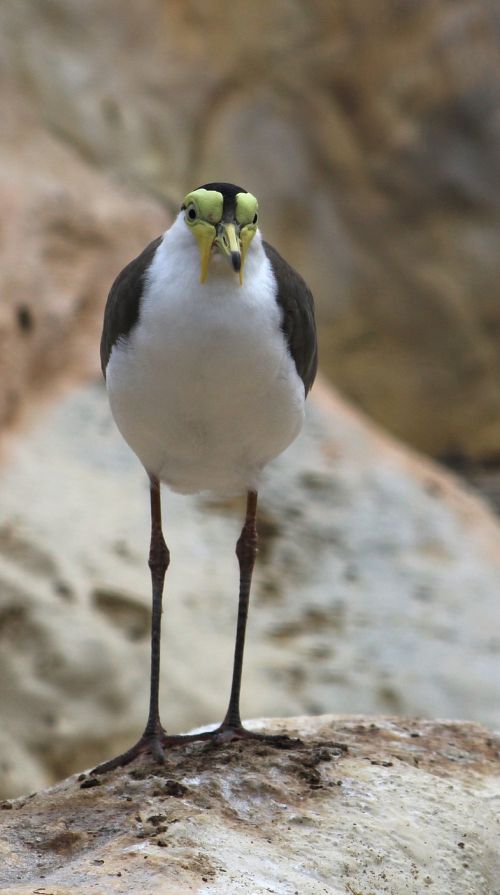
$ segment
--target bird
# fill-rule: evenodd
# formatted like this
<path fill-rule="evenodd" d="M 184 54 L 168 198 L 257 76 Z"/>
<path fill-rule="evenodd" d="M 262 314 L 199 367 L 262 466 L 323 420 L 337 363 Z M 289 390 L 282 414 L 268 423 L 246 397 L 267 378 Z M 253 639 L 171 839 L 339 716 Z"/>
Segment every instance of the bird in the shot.
<path fill-rule="evenodd" d="M 101 773 L 126 765 L 145 752 L 162 763 L 170 745 L 210 737 L 215 744 L 272 735 L 258 734 L 244 727 L 240 713 L 240 695 L 246 625 L 252 576 L 257 550 L 257 494 L 264 468 L 293 442 L 303 426 L 306 399 L 315 378 L 317 367 L 317 343 L 313 296 L 302 278 L 261 235 L 257 197 L 233 183 L 211 182 L 188 192 L 170 228 L 152 242 L 118 274 L 110 290 L 105 309 L 101 345 L 101 363 L 111 411 L 120 433 L 143 465 L 149 479 L 151 522 L 149 561 L 152 585 L 151 658 L 149 709 L 144 733 L 130 749 L 93 769 Z M 161 485 L 181 494 L 212 492 L 217 495 L 246 495 L 245 519 L 236 547 L 240 578 L 232 679 L 227 712 L 220 726 L 207 733 L 169 736 L 161 723 L 159 709 L 160 645 L 163 588 L 170 557 L 162 529 Z"/>

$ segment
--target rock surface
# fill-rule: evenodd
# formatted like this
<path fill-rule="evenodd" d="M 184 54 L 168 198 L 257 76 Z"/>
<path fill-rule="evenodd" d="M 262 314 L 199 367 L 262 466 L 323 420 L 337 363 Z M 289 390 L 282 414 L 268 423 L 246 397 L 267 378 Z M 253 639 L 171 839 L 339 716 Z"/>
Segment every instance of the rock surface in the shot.
<path fill-rule="evenodd" d="M 494 2 L 461 0 L 380 3 L 321 0 L 308 4 L 255 0 L 243 10 L 224 1 L 169 3 L 158 0 L 88 2 L 18 0 L 1 5 L 0 46 L 3 84 L 22 93 L 22 100 L 56 137 L 96 165 L 177 205 L 185 189 L 214 178 L 241 182 L 260 196 L 267 237 L 305 274 L 316 295 L 321 325 L 322 367 L 348 395 L 396 433 L 435 455 L 457 453 L 478 458 L 498 456 L 500 441 L 500 305 L 499 301 L 500 167 L 500 23 Z"/>
<path fill-rule="evenodd" d="M 258 728 L 284 729 L 303 740 L 299 747 L 285 751 L 250 742 L 207 749 L 199 744 L 172 750 L 164 767 L 151 765 L 146 758 L 128 770 L 97 778 L 83 774 L 46 791 L 0 806 L 0 881 L 3 895 L 73 895 L 77 893 L 183 893 L 275 895 L 422 895 L 425 891 L 442 895 L 500 895 L 500 761 L 500 741 L 478 725 L 420 721 L 331 717 L 259 721 Z"/>
<path fill-rule="evenodd" d="M 271 468 L 259 499 L 261 546 L 254 584 L 243 679 L 243 709 L 246 716 L 312 714 L 331 711 L 469 718 L 499 726 L 500 628 L 500 526 L 484 504 L 431 464 L 402 449 L 319 384 L 313 395 L 306 432 Z M 17 443 L 0 479 L 0 611 L 1 793 L 6 796 L 37 788 L 105 758 L 133 742 L 145 721 L 149 663 L 150 586 L 147 559 L 149 533 L 147 484 L 142 469 L 113 427 L 103 386 L 99 383 L 70 394 Z M 173 556 L 166 583 L 161 701 L 163 722 L 173 732 L 222 717 L 228 695 L 236 610 L 237 568 L 234 547 L 242 522 L 242 500 L 220 505 L 206 497 L 190 498 L 164 493 L 165 534 Z"/>

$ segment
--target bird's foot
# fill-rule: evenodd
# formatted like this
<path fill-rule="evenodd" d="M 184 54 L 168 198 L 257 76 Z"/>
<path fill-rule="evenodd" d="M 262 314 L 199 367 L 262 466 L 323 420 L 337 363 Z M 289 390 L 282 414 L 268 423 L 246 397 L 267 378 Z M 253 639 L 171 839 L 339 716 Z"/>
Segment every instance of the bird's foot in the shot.
<path fill-rule="evenodd" d="M 292 738 L 284 734 L 270 734 L 250 730 L 239 724 L 232 725 L 224 723 L 214 730 L 182 735 L 168 735 L 161 727 L 151 733 L 146 731 L 137 742 L 131 748 L 115 757 L 95 767 L 90 773 L 94 775 L 105 773 L 129 764 L 142 755 L 149 753 L 157 764 L 165 764 L 165 749 L 194 742 L 204 741 L 211 748 L 243 740 L 252 740 L 275 748 L 284 750 L 298 748 L 303 744 L 299 738 Z"/>
<path fill-rule="evenodd" d="M 99 774 L 108 772 L 117 768 L 126 766 L 142 755 L 149 753 L 157 764 L 165 764 L 165 755 L 163 749 L 164 741 L 169 739 L 161 727 L 153 732 L 145 731 L 141 737 L 131 748 L 115 757 L 95 767 L 91 772 L 93 774 Z"/>
<path fill-rule="evenodd" d="M 162 746 L 173 746 L 191 742 L 204 741 L 210 746 L 217 746 L 244 740 L 251 740 L 263 743 L 279 749 L 293 749 L 302 745 L 302 741 L 297 738 L 292 738 L 284 734 L 269 734 L 250 730 L 239 724 L 232 725 L 224 723 L 214 730 L 191 734 L 172 736 L 165 735 L 162 739 Z"/>

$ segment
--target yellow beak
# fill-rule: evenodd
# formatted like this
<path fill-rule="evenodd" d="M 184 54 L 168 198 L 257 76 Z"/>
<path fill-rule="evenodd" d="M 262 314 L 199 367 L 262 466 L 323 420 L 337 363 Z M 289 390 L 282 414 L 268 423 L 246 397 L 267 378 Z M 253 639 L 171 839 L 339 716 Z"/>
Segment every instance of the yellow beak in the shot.
<path fill-rule="evenodd" d="M 239 273 L 240 284 L 243 284 L 243 266 L 247 245 L 242 245 L 236 231 L 235 224 L 222 222 L 216 228 L 210 223 L 200 221 L 192 228 L 198 243 L 200 254 L 200 283 L 204 284 L 207 278 L 212 248 L 214 244 L 230 259 L 234 271 Z"/>
<path fill-rule="evenodd" d="M 234 271 L 239 273 L 240 277 L 240 285 L 243 281 L 242 258 L 240 241 L 237 235 L 234 223 L 230 222 L 228 223 L 221 223 L 218 228 L 217 236 L 215 241 L 217 245 L 226 256 L 230 258 Z"/>

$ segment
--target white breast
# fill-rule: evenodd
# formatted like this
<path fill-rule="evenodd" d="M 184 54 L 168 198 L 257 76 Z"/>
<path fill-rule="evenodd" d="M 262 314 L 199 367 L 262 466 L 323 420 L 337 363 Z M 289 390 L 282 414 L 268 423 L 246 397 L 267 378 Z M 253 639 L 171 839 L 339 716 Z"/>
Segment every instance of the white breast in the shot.
<path fill-rule="evenodd" d="M 139 322 L 128 338 L 114 346 L 107 369 L 107 386 L 113 415 L 122 434 L 147 469 L 178 492 L 191 493 L 202 490 L 233 492 L 257 486 L 259 474 L 264 465 L 286 448 L 301 430 L 304 410 L 304 388 L 289 353 L 280 325 L 281 315 L 275 297 L 275 279 L 258 233 L 252 242 L 245 267 L 245 281 L 242 287 L 225 258 L 213 256 L 206 284 L 199 284 L 199 253 L 194 239 L 180 215 L 164 238 L 154 258 L 146 284 Z"/>

